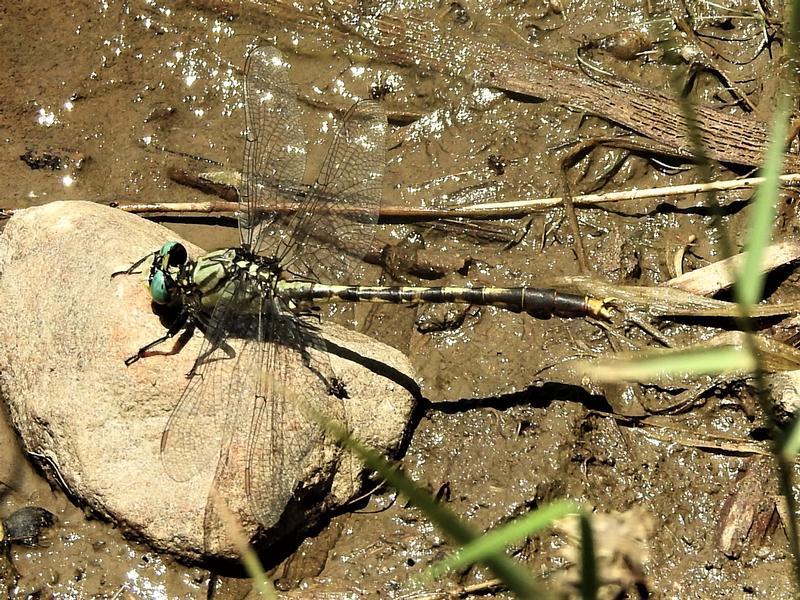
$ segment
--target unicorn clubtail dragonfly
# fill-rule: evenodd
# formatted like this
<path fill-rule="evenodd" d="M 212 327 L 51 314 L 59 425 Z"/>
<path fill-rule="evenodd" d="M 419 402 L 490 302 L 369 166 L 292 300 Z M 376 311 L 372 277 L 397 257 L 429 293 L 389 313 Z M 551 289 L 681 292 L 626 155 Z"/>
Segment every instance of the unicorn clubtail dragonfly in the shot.
<path fill-rule="evenodd" d="M 289 64 L 277 49 L 258 46 L 248 54 L 244 82 L 246 137 L 239 206 L 240 245 L 190 260 L 183 245 L 171 241 L 124 272 L 129 273 L 152 258 L 148 281 L 153 302 L 176 308 L 178 317 L 164 336 L 143 347 L 125 362 L 132 364 L 154 347 L 189 327 L 199 327 L 206 337 L 187 384 L 162 434 L 161 453 L 168 475 L 183 481 L 209 463 L 208 443 L 196 429 L 196 414 L 217 413 L 221 430 L 219 449 L 214 448 L 218 481 L 226 469 L 228 445 L 237 431 L 247 431 L 245 487 L 254 516 L 265 525 L 290 497 L 275 497 L 276 484 L 291 462 L 302 461 L 315 442 L 314 436 L 294 434 L 280 422 L 290 403 L 313 404 L 326 397 L 334 407 L 345 401 L 346 393 L 334 375 L 327 360 L 317 358 L 325 346 L 308 306 L 323 302 L 448 302 L 493 305 L 546 317 L 606 316 L 608 308 L 602 300 L 540 288 L 349 286 L 354 262 L 364 255 L 372 241 L 382 197 L 387 119 L 381 106 L 373 100 L 357 102 L 344 117 L 313 185 L 302 185 L 306 160 L 306 145 L 296 93 L 289 79 Z M 313 370 L 315 383 L 306 389 L 286 390 L 285 374 L 297 368 Z M 217 382 L 216 368 L 224 358 L 237 360 L 230 382 Z M 233 357 L 226 340 L 241 338 L 241 350 Z M 295 211 L 277 209 L 294 202 Z M 332 409 L 332 418 L 341 417 L 343 411 Z"/>

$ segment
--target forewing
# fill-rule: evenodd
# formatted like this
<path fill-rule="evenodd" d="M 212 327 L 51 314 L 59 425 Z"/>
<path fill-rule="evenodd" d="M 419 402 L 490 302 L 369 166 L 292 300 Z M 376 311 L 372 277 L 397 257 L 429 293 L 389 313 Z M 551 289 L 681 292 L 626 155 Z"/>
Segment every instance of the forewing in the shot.
<path fill-rule="evenodd" d="M 242 180 L 239 192 L 239 223 L 241 243 L 259 254 L 258 241 L 265 229 L 276 233 L 276 205 L 294 202 L 294 187 L 303 181 L 306 161 L 306 146 L 295 89 L 288 77 L 290 66 L 278 50 L 270 47 L 257 47 L 250 52 L 246 61 L 244 85 L 246 132 Z"/>
<path fill-rule="evenodd" d="M 382 199 L 385 161 L 385 138 L 387 125 L 385 113 L 380 105 L 373 101 L 360 101 L 347 112 L 327 154 L 317 181 L 300 200 L 298 209 L 289 219 L 278 235 L 262 229 L 257 245 L 260 253 L 278 257 L 282 267 L 296 277 L 324 283 L 340 283 L 348 280 L 355 262 L 366 254 L 371 245 Z"/>

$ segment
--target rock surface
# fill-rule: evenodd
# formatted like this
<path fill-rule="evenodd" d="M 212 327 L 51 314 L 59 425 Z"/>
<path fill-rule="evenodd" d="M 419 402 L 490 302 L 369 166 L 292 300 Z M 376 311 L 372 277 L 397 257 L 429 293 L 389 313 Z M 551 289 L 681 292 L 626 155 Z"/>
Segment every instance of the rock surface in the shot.
<path fill-rule="evenodd" d="M 232 543 L 223 535 L 209 548 L 204 514 L 217 462 L 220 416 L 209 415 L 204 425 L 212 461 L 186 481 L 176 481 L 167 476 L 159 456 L 162 431 L 187 382 L 186 375 L 197 356 L 203 337 L 198 331 L 178 353 L 170 341 L 154 349 L 155 353 L 126 368 L 124 359 L 166 332 L 161 319 L 154 313 L 143 274 L 111 278 L 111 273 L 124 269 L 177 235 L 161 226 L 112 208 L 84 202 L 57 202 L 18 213 L 8 223 L 0 240 L 0 387 L 27 451 L 44 456 L 58 469 L 53 479 L 68 487 L 72 495 L 159 548 L 193 560 L 205 555 L 236 556 Z M 343 403 L 347 424 L 356 437 L 385 453 L 399 448 L 413 408 L 413 395 L 401 383 L 412 379 L 412 368 L 402 353 L 364 336 L 333 325 L 324 325 L 323 335 L 353 354 L 330 353 L 330 364 L 350 395 Z M 243 462 L 231 459 L 238 472 L 223 480 L 220 494 L 249 537 L 266 532 L 272 544 L 301 526 L 311 526 L 325 511 L 347 501 L 357 490 L 357 466 L 326 443 L 319 443 L 308 460 L 275 483 L 275 498 L 294 497 L 287 510 L 275 510 L 273 521 L 260 526 L 251 515 L 244 487 Z M 224 375 L 205 385 L 227 385 Z M 403 376 L 391 378 L 377 364 Z M 301 384 L 303 373 L 295 373 L 292 385 Z M 192 257 L 201 250 L 185 243 Z"/>

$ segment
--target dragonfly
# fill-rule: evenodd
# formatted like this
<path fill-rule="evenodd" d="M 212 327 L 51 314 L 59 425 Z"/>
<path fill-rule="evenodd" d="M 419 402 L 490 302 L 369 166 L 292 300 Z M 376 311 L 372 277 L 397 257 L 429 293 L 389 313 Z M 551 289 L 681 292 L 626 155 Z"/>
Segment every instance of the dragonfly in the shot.
<path fill-rule="evenodd" d="M 378 100 L 359 100 L 344 116 L 313 183 L 303 185 L 306 167 L 306 145 L 297 95 L 289 76 L 290 65 L 278 49 L 260 45 L 249 51 L 244 72 L 245 144 L 238 212 L 240 244 L 191 259 L 183 245 L 172 240 L 122 273 L 131 273 L 151 259 L 148 283 L 153 302 L 174 308 L 177 317 L 162 337 L 148 344 L 126 360 L 127 366 L 146 356 L 151 349 L 182 332 L 198 327 L 205 336 L 199 354 L 188 376 L 187 385 L 170 416 L 161 439 L 161 460 L 171 478 L 184 481 L 216 459 L 215 489 L 227 477 L 234 438 L 242 435 L 245 457 L 244 484 L 253 517 L 269 528 L 293 494 L 291 478 L 322 436 L 322 429 L 286 427 L 285 419 L 307 408 L 343 422 L 347 391 L 332 371 L 319 325 L 319 314 L 312 309 L 325 302 L 458 303 L 498 306 L 543 317 L 609 317 L 607 301 L 545 288 L 371 286 L 352 284 L 354 266 L 368 251 L 376 230 L 382 200 L 387 118 Z M 216 444 L 209 444 L 200 431 L 197 417 L 201 414 L 215 418 L 221 431 Z M 299 370 L 312 373 L 303 387 L 290 384 L 292 374 Z M 221 380 L 219 364 L 232 359 L 236 361 L 227 380 Z M 206 528 L 214 510 L 210 499 L 206 507 Z M 236 353 L 228 343 L 233 338 L 241 342 Z"/>

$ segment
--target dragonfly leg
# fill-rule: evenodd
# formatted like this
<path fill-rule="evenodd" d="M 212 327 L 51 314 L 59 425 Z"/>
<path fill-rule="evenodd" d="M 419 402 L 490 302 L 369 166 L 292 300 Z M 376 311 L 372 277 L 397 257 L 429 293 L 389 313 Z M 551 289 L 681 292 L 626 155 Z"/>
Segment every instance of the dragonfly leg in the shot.
<path fill-rule="evenodd" d="M 334 396 L 340 400 L 345 400 L 350 398 L 346 386 L 342 380 L 334 376 L 331 379 L 328 391 L 330 395 Z"/>
<path fill-rule="evenodd" d="M 192 367 L 186 375 L 187 379 L 194 377 L 197 373 L 198 368 L 202 365 L 204 361 L 210 357 L 217 349 L 222 348 L 228 358 L 235 358 L 236 353 L 232 347 L 223 340 L 219 340 L 210 344 L 208 349 L 201 352 L 194 362 Z M 192 327 L 197 327 L 205 337 L 209 342 L 212 338 L 209 332 L 210 327 L 207 319 L 201 313 L 190 318 L 189 321 Z"/>
<path fill-rule="evenodd" d="M 321 322 L 321 317 L 318 310 L 298 312 L 297 316 L 302 317 L 295 323 L 301 328 L 302 334 L 305 338 L 305 342 L 298 345 L 296 349 L 300 353 L 303 363 L 323 384 L 329 394 L 341 400 L 348 399 L 349 395 L 343 381 L 336 377 L 326 360 L 314 360 L 308 348 L 315 347 L 319 352 L 326 353 L 325 341 L 318 337 L 318 326 Z"/>
<path fill-rule="evenodd" d="M 126 270 L 113 272 L 111 275 L 111 278 L 121 275 L 129 275 L 139 273 L 140 272 L 134 270 L 147 260 L 147 259 L 152 257 L 153 253 L 146 255 L 134 263 Z"/>
<path fill-rule="evenodd" d="M 136 354 L 125 359 L 125 365 L 129 366 L 145 356 L 150 349 L 170 339 L 183 329 L 193 330 L 195 324 L 189 320 L 188 312 L 183 311 L 177 318 L 168 330 L 165 335 L 149 343 L 138 350 Z"/>
<path fill-rule="evenodd" d="M 198 356 L 189 372 L 185 375 L 187 379 L 195 376 L 200 365 L 213 354 L 216 350 L 221 348 L 230 360 L 236 357 L 236 352 L 231 346 L 224 341 L 219 341 L 219 342 L 212 344 L 210 348 L 202 353 Z M 201 329 L 201 331 L 206 332 Z"/>

